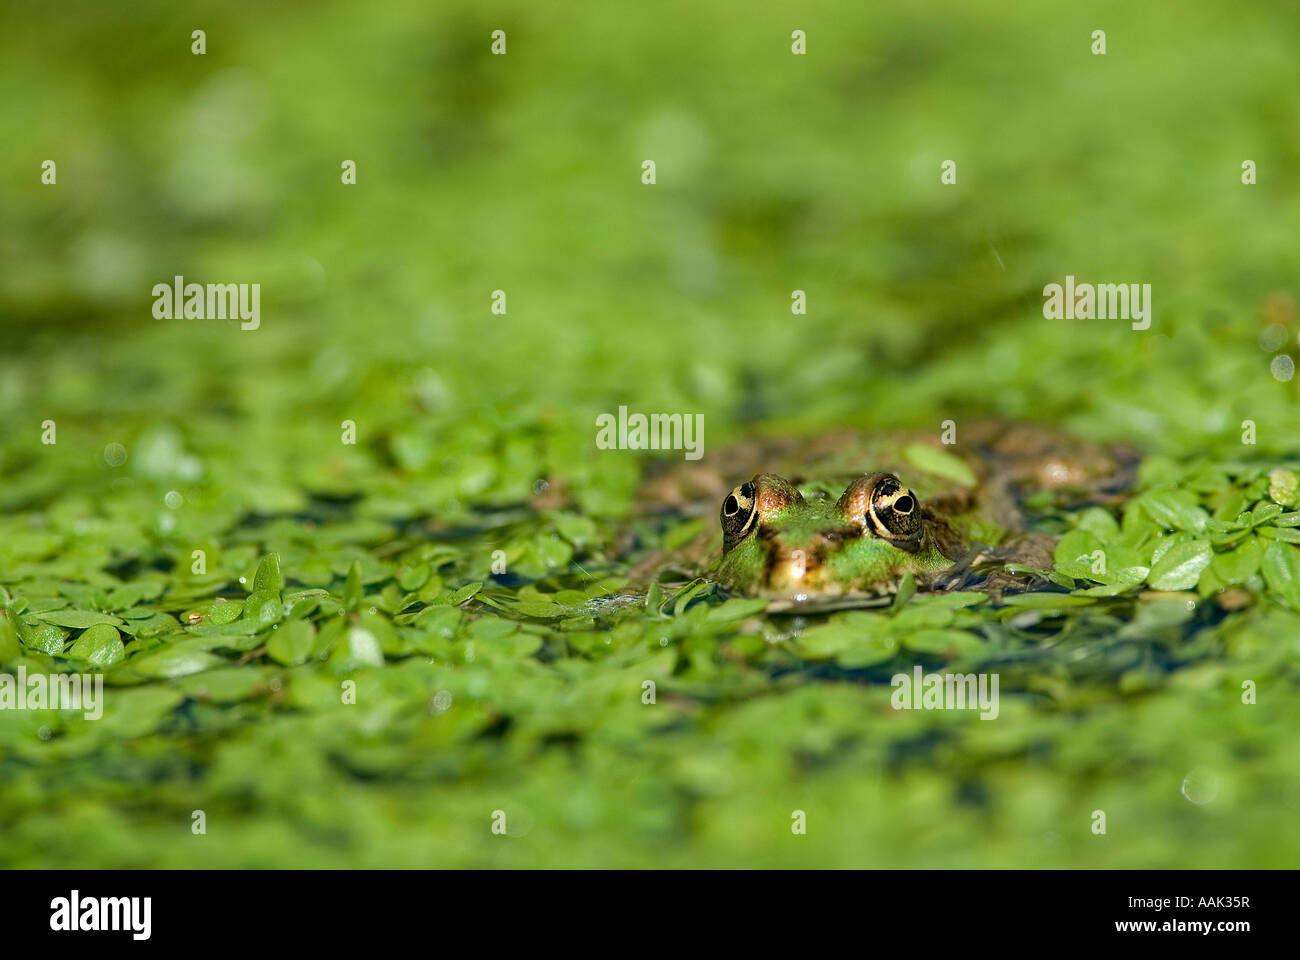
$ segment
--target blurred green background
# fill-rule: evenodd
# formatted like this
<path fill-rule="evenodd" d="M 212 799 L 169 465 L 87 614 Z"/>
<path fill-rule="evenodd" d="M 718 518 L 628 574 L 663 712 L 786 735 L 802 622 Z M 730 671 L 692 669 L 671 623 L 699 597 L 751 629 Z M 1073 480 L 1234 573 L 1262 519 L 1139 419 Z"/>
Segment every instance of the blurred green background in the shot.
<path fill-rule="evenodd" d="M 1271 3 L 747 5 L 697 1 L 633 6 L 553 3 L 258 3 L 8 5 L 0 35 L 0 580 L 11 623 L 2 659 L 37 669 L 75 669 L 79 627 L 32 633 L 72 609 L 110 615 L 125 640 L 101 722 L 43 713 L 0 712 L 0 862 L 13 866 L 797 865 L 802 866 L 1293 866 L 1300 798 L 1299 614 L 1269 598 L 1225 620 L 1129 630 L 1126 657 L 1080 676 L 1066 660 L 1034 657 L 998 719 L 889 710 L 887 671 L 857 675 L 765 651 L 781 622 L 626 614 L 613 620 L 518 615 L 512 600 L 621 581 L 616 530 L 635 505 L 643 458 L 594 448 L 595 416 L 618 409 L 704 414 L 706 466 L 731 438 L 852 426 L 923 428 L 990 415 L 1042 420 L 1097 438 L 1130 442 L 1188 471 L 1242 455 L 1242 420 L 1257 424 L 1256 457 L 1297 455 L 1297 382 L 1269 374 L 1274 355 L 1297 356 L 1296 257 L 1300 250 L 1300 23 Z M 296 600 L 307 653 L 266 642 L 287 620 L 217 631 L 210 601 L 248 593 L 260 558 L 275 551 Z M 1042 318 L 1042 286 L 1065 277 L 1153 285 L 1154 324 Z M 261 283 L 261 329 L 205 320 L 154 320 L 151 288 L 179 274 L 194 282 Z M 326 634 L 356 568 L 382 659 Z M 1124 618 L 1058 621 L 1050 650 L 1077 632 L 1098 644 L 1126 629 Z M 491 549 L 506 549 L 517 577 L 459 607 L 456 590 L 488 581 Z M 542 481 L 571 498 L 559 507 L 527 506 Z M 1259 681 L 1259 704 L 1239 706 L 1240 679 Z M 357 704 L 339 705 L 340 678 L 357 680 Z M 791 810 L 809 813 L 807 836 L 790 835 Z M 646 676 L 661 683 L 654 708 L 639 700 Z M 1092 810 L 1108 811 L 1108 835 L 1090 833 Z M 489 55 L 494 29 L 507 31 L 507 55 Z M 808 315 L 791 316 L 794 289 L 807 291 Z M 790 54 L 793 29 L 807 31 L 807 55 Z M 508 836 L 489 831 L 495 809 L 508 812 Z M 356 161 L 357 185 L 340 184 L 341 161 Z M 340 444 L 341 421 L 355 421 L 358 444 Z M 206 30 L 207 54 L 190 53 L 192 30 Z M 942 161 L 957 162 L 957 184 L 940 184 Z M 57 185 L 40 184 L 45 159 L 57 162 Z M 208 573 L 191 574 L 192 550 L 205 550 Z M 1258 184 L 1241 184 L 1242 161 L 1257 163 Z M 43 420 L 57 422 L 57 444 L 40 443 Z M 190 832 L 195 809 L 207 812 L 207 835 Z M 108 444 L 125 445 L 125 464 L 106 462 Z"/>

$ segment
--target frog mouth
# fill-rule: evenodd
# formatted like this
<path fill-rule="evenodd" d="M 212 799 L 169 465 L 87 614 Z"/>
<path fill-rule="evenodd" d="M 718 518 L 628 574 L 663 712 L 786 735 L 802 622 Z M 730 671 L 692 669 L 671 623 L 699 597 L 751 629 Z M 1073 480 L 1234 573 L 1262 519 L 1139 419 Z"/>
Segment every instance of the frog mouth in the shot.
<path fill-rule="evenodd" d="M 813 594 L 796 594 L 792 596 L 783 595 L 772 598 L 765 609 L 765 613 L 775 615 L 800 615 L 826 613 L 844 610 L 876 608 L 887 606 L 893 603 L 894 592 L 884 594 L 847 592 L 839 595 Z"/>

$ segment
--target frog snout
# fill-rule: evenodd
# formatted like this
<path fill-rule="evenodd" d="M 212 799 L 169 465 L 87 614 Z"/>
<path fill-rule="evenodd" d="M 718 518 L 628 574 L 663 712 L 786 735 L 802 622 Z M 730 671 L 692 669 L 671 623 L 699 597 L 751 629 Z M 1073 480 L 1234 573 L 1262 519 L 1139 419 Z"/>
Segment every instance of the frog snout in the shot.
<path fill-rule="evenodd" d="M 787 581 L 793 584 L 801 582 L 807 576 L 808 566 L 808 559 L 807 552 L 803 549 L 793 549 L 778 557 L 772 572 L 773 579 Z"/>
<path fill-rule="evenodd" d="M 818 588 L 822 579 L 820 575 L 821 565 L 819 554 L 815 545 L 784 549 L 774 557 L 768 572 L 768 581 L 770 588 L 779 591 L 788 591 L 794 593 Z"/>

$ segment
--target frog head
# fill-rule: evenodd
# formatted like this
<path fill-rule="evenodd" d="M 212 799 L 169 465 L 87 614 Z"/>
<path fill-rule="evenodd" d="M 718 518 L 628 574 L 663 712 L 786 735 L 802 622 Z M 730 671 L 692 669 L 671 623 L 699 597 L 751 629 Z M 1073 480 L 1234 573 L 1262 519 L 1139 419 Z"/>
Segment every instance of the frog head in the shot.
<path fill-rule="evenodd" d="M 875 473 L 854 479 L 836 501 L 827 496 L 804 496 L 790 481 L 774 474 L 761 474 L 731 490 L 722 503 L 720 517 L 725 541 L 715 577 L 727 588 L 741 593 L 798 600 L 855 595 L 884 596 L 895 592 L 907 572 L 923 578 L 953 565 L 950 531 L 943 519 L 925 509 L 913 491 L 891 473 Z"/>

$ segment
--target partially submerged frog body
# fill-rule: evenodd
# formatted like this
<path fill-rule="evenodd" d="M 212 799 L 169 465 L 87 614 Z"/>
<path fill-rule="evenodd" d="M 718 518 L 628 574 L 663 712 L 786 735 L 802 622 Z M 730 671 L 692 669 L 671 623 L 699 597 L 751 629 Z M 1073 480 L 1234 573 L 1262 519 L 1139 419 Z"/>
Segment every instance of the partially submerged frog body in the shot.
<path fill-rule="evenodd" d="M 807 499 L 788 480 L 773 474 L 762 474 L 740 485 L 723 500 L 721 517 L 724 539 L 723 553 L 712 574 L 721 584 L 735 591 L 795 600 L 828 599 L 849 596 L 881 596 L 890 593 L 908 572 L 926 583 L 962 557 L 961 538 L 944 519 L 924 509 L 914 493 L 892 474 L 878 473 L 853 480 L 838 499 L 821 498 Z"/>
<path fill-rule="evenodd" d="M 1106 448 L 1045 428 L 1021 424 L 983 423 L 966 428 L 963 444 L 943 445 L 937 436 L 841 433 L 802 440 L 744 443 L 714 455 L 712 470 L 676 467 L 647 481 L 641 502 L 659 503 L 684 514 L 700 513 L 710 501 L 720 513 L 721 545 L 715 527 L 670 557 L 659 555 L 640 565 L 642 570 L 667 567 L 709 576 L 730 592 L 771 598 L 770 611 L 886 604 L 908 574 L 921 589 L 946 590 L 974 587 L 995 594 L 1034 585 L 1035 578 L 1006 572 L 1008 562 L 1043 570 L 1051 569 L 1055 537 L 1030 530 L 1021 504 L 1035 493 L 1061 507 L 1106 501 L 1131 484 L 1138 456 L 1129 449 Z M 723 470 L 741 481 L 722 491 Z"/>

